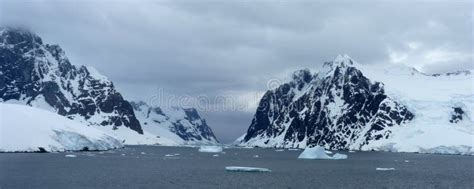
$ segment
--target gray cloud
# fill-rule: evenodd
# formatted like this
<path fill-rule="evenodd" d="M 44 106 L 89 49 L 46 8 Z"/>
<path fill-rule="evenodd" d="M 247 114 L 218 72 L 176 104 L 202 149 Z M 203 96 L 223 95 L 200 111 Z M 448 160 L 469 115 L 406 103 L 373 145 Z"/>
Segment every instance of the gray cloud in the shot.
<path fill-rule="evenodd" d="M 382 3 L 358 2 L 354 3 L 342 1 L 337 3 L 298 1 L 261 1 L 257 2 L 243 1 L 220 2 L 214 1 L 193 2 L 189 1 L 60 1 L 56 0 L 42 1 L 0 0 L 0 24 L 5 25 L 24 25 L 37 32 L 48 43 L 56 43 L 62 46 L 73 64 L 93 66 L 112 80 L 128 99 L 148 100 L 154 97 L 158 88 L 165 90 L 167 94 L 214 97 L 225 94 L 236 95 L 235 99 L 239 101 L 258 101 L 258 95 L 266 90 L 266 82 L 272 78 L 285 76 L 297 69 L 306 68 L 317 69 L 325 61 L 330 60 L 338 54 L 346 53 L 362 64 L 404 63 L 430 73 L 453 71 L 463 69 L 473 69 L 473 4 L 469 2 L 388 2 Z M 207 111 L 203 112 L 221 140 L 230 141 L 244 132 L 252 117 L 252 106 L 240 111 Z"/>

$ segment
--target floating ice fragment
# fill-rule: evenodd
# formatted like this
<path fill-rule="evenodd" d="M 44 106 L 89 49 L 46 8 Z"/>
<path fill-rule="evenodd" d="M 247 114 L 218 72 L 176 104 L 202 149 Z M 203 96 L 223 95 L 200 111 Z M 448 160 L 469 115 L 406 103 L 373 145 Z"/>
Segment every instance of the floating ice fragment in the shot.
<path fill-rule="evenodd" d="M 213 157 L 218 157 L 220 155 L 218 154 L 214 154 Z"/>
<path fill-rule="evenodd" d="M 340 159 L 347 159 L 348 156 L 344 154 L 342 154 L 337 153 L 333 155 L 332 158 L 333 159 L 337 160 Z"/>
<path fill-rule="evenodd" d="M 349 153 L 355 153 L 355 151 L 350 150 Z"/>
<path fill-rule="evenodd" d="M 299 151 L 301 149 L 296 149 L 298 148 L 294 149 L 291 148 L 287 150 L 292 151 Z"/>
<path fill-rule="evenodd" d="M 285 150 L 283 149 L 278 149 L 274 151 L 278 152 L 283 152 Z"/>
<path fill-rule="evenodd" d="M 395 170 L 395 168 L 376 168 L 377 171 L 390 171 Z"/>
<path fill-rule="evenodd" d="M 72 158 L 77 157 L 77 156 L 72 154 L 68 154 L 66 155 L 65 156 L 65 157 Z"/>
<path fill-rule="evenodd" d="M 213 153 L 218 153 L 222 152 L 223 148 L 222 150 L 222 147 L 218 146 L 201 146 L 198 151 L 200 152 Z"/>
<path fill-rule="evenodd" d="M 326 150 L 325 149 L 325 153 L 328 154 L 333 154 L 333 152 Z"/>
<path fill-rule="evenodd" d="M 147 154 L 145 152 L 141 152 L 142 156 L 143 155 Z"/>
<path fill-rule="evenodd" d="M 299 155 L 298 159 L 336 159 L 334 160 L 341 159 L 347 159 L 347 155 L 343 154 L 336 153 L 335 155 L 331 156 L 329 156 L 326 152 L 323 147 L 317 146 L 313 147 L 308 147 Z"/>
<path fill-rule="evenodd" d="M 271 172 L 271 170 L 266 168 L 250 167 L 246 167 L 232 166 L 229 166 L 225 167 L 226 171 L 235 172 Z"/>
<path fill-rule="evenodd" d="M 259 155 L 255 155 L 252 157 L 257 158 L 259 157 Z"/>
<path fill-rule="evenodd" d="M 121 156 L 125 156 L 127 154 L 121 154 Z"/>
<path fill-rule="evenodd" d="M 411 162 L 408 160 L 403 161 L 406 163 L 407 163 Z"/>

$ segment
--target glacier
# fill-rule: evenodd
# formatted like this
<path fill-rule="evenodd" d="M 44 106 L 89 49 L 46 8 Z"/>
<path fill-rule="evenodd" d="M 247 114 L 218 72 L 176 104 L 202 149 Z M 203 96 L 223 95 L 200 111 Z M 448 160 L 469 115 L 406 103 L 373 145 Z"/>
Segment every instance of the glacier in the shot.
<path fill-rule="evenodd" d="M 50 152 L 69 151 L 92 150 L 106 150 L 119 148 L 123 147 L 122 142 L 116 138 L 94 128 L 69 119 L 48 111 L 23 105 L 8 104 L 0 103 L 0 152 L 32 152 L 45 151 Z"/>

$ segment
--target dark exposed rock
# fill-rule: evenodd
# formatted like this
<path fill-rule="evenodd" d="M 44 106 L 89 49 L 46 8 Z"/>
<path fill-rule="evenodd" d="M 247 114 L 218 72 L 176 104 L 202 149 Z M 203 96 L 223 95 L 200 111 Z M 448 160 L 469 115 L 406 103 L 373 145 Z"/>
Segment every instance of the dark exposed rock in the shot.
<path fill-rule="evenodd" d="M 465 112 L 463 110 L 461 107 L 453 107 L 453 110 L 450 121 L 452 123 L 457 123 L 462 120 L 463 120 L 463 116 Z"/>

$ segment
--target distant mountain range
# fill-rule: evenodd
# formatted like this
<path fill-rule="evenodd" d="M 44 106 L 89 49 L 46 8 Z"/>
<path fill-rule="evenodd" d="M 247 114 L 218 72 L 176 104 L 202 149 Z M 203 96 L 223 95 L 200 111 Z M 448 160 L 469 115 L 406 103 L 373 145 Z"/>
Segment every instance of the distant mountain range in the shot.
<path fill-rule="evenodd" d="M 246 133 L 235 142 L 239 145 L 248 146 L 298 148 L 317 145 L 334 150 L 380 150 L 413 152 L 456 153 L 473 154 L 474 123 L 472 111 L 474 106 L 473 76 L 470 71 L 464 71 L 446 74 L 427 75 L 416 70 L 402 65 L 368 66 L 359 64 L 346 55 L 340 55 L 333 61 L 324 63 L 323 67 L 316 73 L 312 73 L 308 70 L 301 70 L 294 73 L 291 81 L 283 84 L 275 89 L 267 91 L 261 100 L 251 124 Z"/>
<path fill-rule="evenodd" d="M 39 36 L 27 30 L 14 28 L 0 27 L 0 102 L 19 104 L 23 104 L 48 110 L 86 124 L 100 129 L 120 139 L 124 140 L 126 144 L 152 144 L 175 145 L 189 143 L 211 143 L 217 141 L 212 131 L 207 125 L 204 119 L 200 118 L 196 110 L 190 109 L 173 108 L 173 111 L 165 112 L 173 115 L 160 114 L 162 123 L 148 116 L 157 114 L 157 107 L 147 109 L 143 109 L 144 103 L 131 105 L 115 88 L 113 83 L 92 67 L 80 66 L 78 67 L 70 63 L 64 51 L 57 45 L 44 44 Z M 185 112 L 180 115 L 176 112 Z M 150 110 L 151 114 L 144 112 Z M 167 126 L 163 126 L 165 121 Z M 138 119 L 135 110 L 138 114 Z"/>

